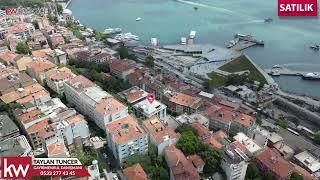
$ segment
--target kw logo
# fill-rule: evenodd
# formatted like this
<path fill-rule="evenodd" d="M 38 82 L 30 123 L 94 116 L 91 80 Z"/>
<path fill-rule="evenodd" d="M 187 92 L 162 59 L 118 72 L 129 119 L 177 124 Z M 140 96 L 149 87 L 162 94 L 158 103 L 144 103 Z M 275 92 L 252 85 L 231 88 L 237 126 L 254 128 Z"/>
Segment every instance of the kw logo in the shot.
<path fill-rule="evenodd" d="M 7 15 L 14 14 L 18 13 L 17 12 L 17 10 L 15 9 L 14 9 L 9 8 L 5 9 Z"/>
<path fill-rule="evenodd" d="M 22 179 L 20 178 L 27 179 L 31 179 L 32 175 L 31 171 L 32 165 L 32 158 L 30 157 L 3 157 L 2 159 L 1 157 L 1 162 L 0 167 L 1 165 L 0 178 L 3 179 Z"/>

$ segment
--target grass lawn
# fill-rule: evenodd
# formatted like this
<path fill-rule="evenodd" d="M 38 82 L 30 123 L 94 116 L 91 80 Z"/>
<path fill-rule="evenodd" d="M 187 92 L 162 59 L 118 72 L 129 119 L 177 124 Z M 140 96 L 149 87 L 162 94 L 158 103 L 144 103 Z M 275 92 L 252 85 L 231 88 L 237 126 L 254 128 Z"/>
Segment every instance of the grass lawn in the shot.
<path fill-rule="evenodd" d="M 242 55 L 236 59 L 220 67 L 219 69 L 230 73 L 242 71 L 248 70 L 250 71 L 249 78 L 249 79 L 254 81 L 258 81 L 264 84 L 267 84 L 267 82 L 263 75 L 258 71 L 255 67 L 246 57 L 247 56 Z"/>
<path fill-rule="evenodd" d="M 213 87 L 215 88 L 223 86 L 226 84 L 226 79 L 227 81 L 226 77 L 219 74 L 215 72 L 212 72 L 208 74 L 208 76 L 210 79 L 211 80 L 207 80 L 206 83 L 209 83 L 205 86 L 209 87 Z"/>

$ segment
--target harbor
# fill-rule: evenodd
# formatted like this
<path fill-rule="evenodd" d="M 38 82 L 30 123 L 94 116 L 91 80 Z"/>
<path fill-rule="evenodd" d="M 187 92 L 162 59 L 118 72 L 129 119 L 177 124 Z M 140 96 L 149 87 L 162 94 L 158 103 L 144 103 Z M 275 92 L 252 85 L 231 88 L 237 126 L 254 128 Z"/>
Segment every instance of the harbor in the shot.
<path fill-rule="evenodd" d="M 308 72 L 304 71 L 294 70 L 284 67 L 278 66 L 280 65 L 275 65 L 273 68 L 269 69 L 265 69 L 265 73 L 266 72 L 271 76 L 301 76 L 303 79 L 308 80 L 320 80 L 320 72 Z"/>

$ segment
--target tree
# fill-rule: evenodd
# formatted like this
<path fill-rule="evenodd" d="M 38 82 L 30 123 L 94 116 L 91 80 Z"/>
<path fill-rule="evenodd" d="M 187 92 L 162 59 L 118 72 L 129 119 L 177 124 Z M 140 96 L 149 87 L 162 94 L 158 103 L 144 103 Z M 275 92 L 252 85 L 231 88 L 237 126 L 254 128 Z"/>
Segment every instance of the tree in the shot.
<path fill-rule="evenodd" d="M 246 176 L 245 179 L 250 180 L 258 179 L 261 178 L 261 175 L 259 170 L 255 162 L 253 162 L 249 164 L 246 172 Z"/>
<path fill-rule="evenodd" d="M 196 130 L 190 125 L 185 123 L 181 124 L 183 125 L 178 126 L 175 130 L 175 132 L 177 132 L 181 134 L 184 132 L 191 131 L 192 131 L 195 136 L 196 136 L 198 135 Z"/>
<path fill-rule="evenodd" d="M 281 118 L 275 121 L 277 122 L 275 124 L 285 129 L 288 127 L 288 122 L 283 118 Z"/>
<path fill-rule="evenodd" d="M 319 144 L 320 144 L 320 131 L 319 131 L 315 134 L 314 138 L 315 142 Z"/>
<path fill-rule="evenodd" d="M 176 147 L 180 149 L 187 155 L 197 154 L 195 153 L 198 152 L 199 142 L 198 138 L 197 138 L 192 131 L 186 131 L 181 134 L 181 136 L 176 145 Z"/>
<path fill-rule="evenodd" d="M 88 166 L 92 164 L 92 161 L 98 159 L 98 154 L 96 150 L 94 148 L 90 147 L 85 147 L 83 151 L 84 152 L 78 151 L 77 151 L 75 156 L 76 156 L 83 165 Z"/>
<path fill-rule="evenodd" d="M 117 51 L 119 54 L 121 59 L 123 59 L 127 58 L 133 60 L 135 60 L 136 62 L 137 58 L 134 54 L 130 54 L 128 48 L 124 46 L 123 46 L 119 48 L 118 47 Z"/>
<path fill-rule="evenodd" d="M 144 170 L 152 180 L 164 180 L 169 179 L 169 175 L 168 172 L 164 166 L 164 161 L 162 157 L 163 156 L 158 155 L 154 146 L 153 145 L 149 145 L 148 147 L 148 151 L 147 155 L 137 154 L 135 154 L 131 156 L 125 161 L 124 165 L 125 167 L 129 167 L 137 163 L 141 163 L 140 164 Z"/>
<path fill-rule="evenodd" d="M 151 56 L 147 56 L 145 59 L 144 65 L 150 68 L 153 68 L 154 66 L 154 58 Z"/>
<path fill-rule="evenodd" d="M 109 39 L 109 35 L 103 33 L 98 31 L 94 30 L 94 32 L 96 40 L 101 41 L 105 41 L 108 37 Z"/>
<path fill-rule="evenodd" d="M 200 144 L 200 147 L 197 153 L 203 160 L 205 163 L 204 170 L 203 168 L 203 173 L 206 175 L 211 175 L 214 173 L 219 171 L 220 165 L 222 158 L 222 154 L 219 150 L 212 148 L 209 146 L 205 144 Z"/>
<path fill-rule="evenodd" d="M 303 180 L 303 177 L 299 174 L 297 172 L 293 172 L 290 177 L 290 180 Z"/>
<path fill-rule="evenodd" d="M 262 179 L 265 180 L 272 180 L 272 173 L 269 171 L 268 171 L 264 173 Z"/>
<path fill-rule="evenodd" d="M 57 4 L 57 11 L 59 15 L 60 13 L 60 16 L 63 12 L 63 8 L 61 4 Z"/>
<path fill-rule="evenodd" d="M 16 46 L 16 50 L 18 54 L 28 54 L 30 53 L 30 49 L 28 45 L 27 46 L 26 42 L 22 41 L 20 42 L 18 42 Z"/>

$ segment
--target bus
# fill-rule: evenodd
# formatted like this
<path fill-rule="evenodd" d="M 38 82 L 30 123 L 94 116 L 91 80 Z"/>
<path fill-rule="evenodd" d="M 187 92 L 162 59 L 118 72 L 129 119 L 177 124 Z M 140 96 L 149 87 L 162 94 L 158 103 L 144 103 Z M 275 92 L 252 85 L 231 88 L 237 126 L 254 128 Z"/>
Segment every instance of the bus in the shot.
<path fill-rule="evenodd" d="M 300 134 L 292 129 L 291 128 L 287 128 L 288 131 L 298 136 L 300 136 Z"/>

